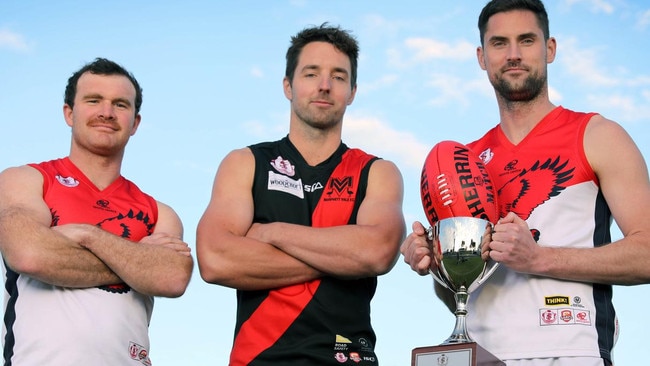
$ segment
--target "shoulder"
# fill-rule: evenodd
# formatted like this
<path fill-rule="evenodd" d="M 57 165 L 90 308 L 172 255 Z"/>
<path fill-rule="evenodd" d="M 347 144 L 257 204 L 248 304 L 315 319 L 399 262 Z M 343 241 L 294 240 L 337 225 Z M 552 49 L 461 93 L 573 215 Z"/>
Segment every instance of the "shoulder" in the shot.
<path fill-rule="evenodd" d="M 183 225 L 180 217 L 172 207 L 162 202 L 156 201 L 158 213 L 156 225 L 154 232 L 164 232 L 169 234 L 176 235 L 182 238 L 183 236 Z"/>
<path fill-rule="evenodd" d="M 403 189 L 403 177 L 397 165 L 391 161 L 382 159 L 376 159 L 370 162 L 369 179 L 369 184 L 375 182 L 379 184 L 396 188 L 400 191 Z"/>
<path fill-rule="evenodd" d="M 640 151 L 629 134 L 619 123 L 597 114 L 591 117 L 586 127 L 583 141 L 585 154 L 590 164 L 597 173 L 611 166 L 623 167 L 630 163 L 638 164 L 642 157 Z"/>
<path fill-rule="evenodd" d="M 254 155 L 251 147 L 243 147 L 245 148 L 236 149 L 229 152 L 223 159 L 220 166 L 227 166 L 232 165 L 236 166 L 238 165 L 242 166 L 246 166 L 254 164 Z"/>
<path fill-rule="evenodd" d="M 0 191 L 8 193 L 8 188 L 12 186 L 24 188 L 27 186 L 37 185 L 42 186 L 44 178 L 41 172 L 33 166 L 27 165 L 21 165 L 23 166 L 10 167 L 0 172 Z"/>

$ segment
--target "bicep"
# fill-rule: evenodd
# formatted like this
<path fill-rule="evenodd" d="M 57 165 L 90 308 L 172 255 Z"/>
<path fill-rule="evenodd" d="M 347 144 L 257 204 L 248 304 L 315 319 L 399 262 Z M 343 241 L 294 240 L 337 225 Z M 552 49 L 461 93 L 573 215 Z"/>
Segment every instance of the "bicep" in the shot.
<path fill-rule="evenodd" d="M 230 234 L 238 236 L 244 236 L 252 224 L 253 212 L 252 184 L 254 169 L 254 159 L 249 149 L 234 150 L 223 159 L 216 174 L 209 203 L 197 226 L 197 246 L 205 239 L 206 240 L 222 233 Z"/>
<path fill-rule="evenodd" d="M 22 166 L 7 169 L 0 174 L 0 212 L 3 220 L 9 219 L 19 213 L 23 213 L 32 219 L 35 223 L 40 224 L 46 227 L 50 227 L 52 219 L 50 211 L 43 198 L 43 177 L 39 171 L 34 168 L 27 166 Z"/>
<path fill-rule="evenodd" d="M 369 173 L 368 184 L 366 195 L 363 202 L 360 207 L 358 216 L 357 223 L 361 225 L 374 225 L 381 229 L 385 229 L 396 233 L 403 238 L 405 231 L 405 225 L 402 212 L 403 196 L 403 179 L 400 172 L 396 166 L 391 162 L 383 160 L 377 160 L 373 164 Z"/>
<path fill-rule="evenodd" d="M 650 185 L 647 166 L 640 151 L 628 133 L 619 125 L 602 117 L 591 122 L 585 136 L 585 150 L 589 161 L 597 175 L 602 192 L 622 233 L 626 236 L 632 232 L 643 229 L 648 224 L 644 214 L 645 207 L 650 206 Z"/>
<path fill-rule="evenodd" d="M 157 202 L 158 210 L 158 218 L 154 229 L 154 233 L 166 233 L 171 235 L 176 236 L 182 239 L 184 232 L 182 222 L 180 218 L 176 212 L 169 206 L 161 202 Z"/>

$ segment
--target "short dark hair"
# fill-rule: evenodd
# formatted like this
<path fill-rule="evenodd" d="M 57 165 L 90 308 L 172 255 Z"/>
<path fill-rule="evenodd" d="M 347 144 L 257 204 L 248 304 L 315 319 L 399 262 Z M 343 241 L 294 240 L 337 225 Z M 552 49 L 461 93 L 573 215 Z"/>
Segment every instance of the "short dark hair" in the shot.
<path fill-rule="evenodd" d="M 64 103 L 74 109 L 74 100 L 76 96 L 78 81 L 82 74 L 88 72 L 99 75 L 121 75 L 126 77 L 130 80 L 134 87 L 136 92 L 135 101 L 135 115 L 139 113 L 142 103 L 142 89 L 133 75 L 122 66 L 112 61 L 105 58 L 97 58 L 92 62 L 88 63 L 72 75 L 69 79 L 65 90 Z"/>
<path fill-rule="evenodd" d="M 350 31 L 344 30 L 339 27 L 330 26 L 326 21 L 322 26 L 306 28 L 291 38 L 291 45 L 287 51 L 286 56 L 286 68 L 285 75 L 288 79 L 290 83 L 292 83 L 299 56 L 303 49 L 308 43 L 320 41 L 332 44 L 335 48 L 344 53 L 349 57 L 351 68 L 351 86 L 356 87 L 359 48 L 357 40 L 351 35 Z"/>
<path fill-rule="evenodd" d="M 491 0 L 485 5 L 480 14 L 478 20 L 478 26 L 480 33 L 480 39 L 481 45 L 484 45 L 484 38 L 489 18 L 498 13 L 516 10 L 525 10 L 533 12 L 537 19 L 538 24 L 543 32 L 545 40 L 548 40 L 550 36 L 548 15 L 544 6 L 541 0 Z"/>

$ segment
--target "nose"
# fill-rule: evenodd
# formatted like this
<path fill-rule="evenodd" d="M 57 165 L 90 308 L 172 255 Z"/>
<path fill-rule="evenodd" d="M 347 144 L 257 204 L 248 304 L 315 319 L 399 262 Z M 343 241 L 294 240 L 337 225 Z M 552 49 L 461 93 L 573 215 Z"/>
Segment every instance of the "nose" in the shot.
<path fill-rule="evenodd" d="M 322 76 L 319 83 L 319 90 L 324 91 L 329 91 L 331 88 L 331 79 L 330 77 L 325 75 L 326 76 Z"/>
<path fill-rule="evenodd" d="M 508 57 L 508 61 L 520 61 L 521 59 L 521 51 L 519 45 L 515 43 L 513 43 L 509 46 L 507 56 Z"/>
<path fill-rule="evenodd" d="M 109 119 L 113 119 L 115 116 L 115 108 L 113 104 L 109 101 L 103 101 L 100 105 L 99 112 L 99 116 L 100 118 Z"/>

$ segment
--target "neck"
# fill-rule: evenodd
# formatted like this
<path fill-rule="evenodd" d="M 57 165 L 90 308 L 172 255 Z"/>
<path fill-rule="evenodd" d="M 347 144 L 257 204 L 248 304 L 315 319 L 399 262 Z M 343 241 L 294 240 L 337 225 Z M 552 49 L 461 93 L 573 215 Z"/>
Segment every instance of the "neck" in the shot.
<path fill-rule="evenodd" d="M 290 133 L 289 134 L 289 139 L 296 148 L 307 163 L 311 166 L 316 166 L 330 157 L 337 149 L 341 143 L 340 135 L 337 139 L 332 136 L 311 136 L 309 139 L 304 136 Z"/>
<path fill-rule="evenodd" d="M 82 154 L 71 151 L 69 158 L 100 191 L 107 187 L 117 179 L 121 174 L 121 170 L 122 156 L 116 157 L 107 157 L 90 154 Z"/>
<path fill-rule="evenodd" d="M 527 102 L 508 102 L 501 99 L 498 100 L 500 115 L 500 125 L 502 130 L 508 139 L 515 145 L 522 141 L 535 126 L 549 113 L 557 106 L 552 104 L 548 98 L 544 99 Z"/>

